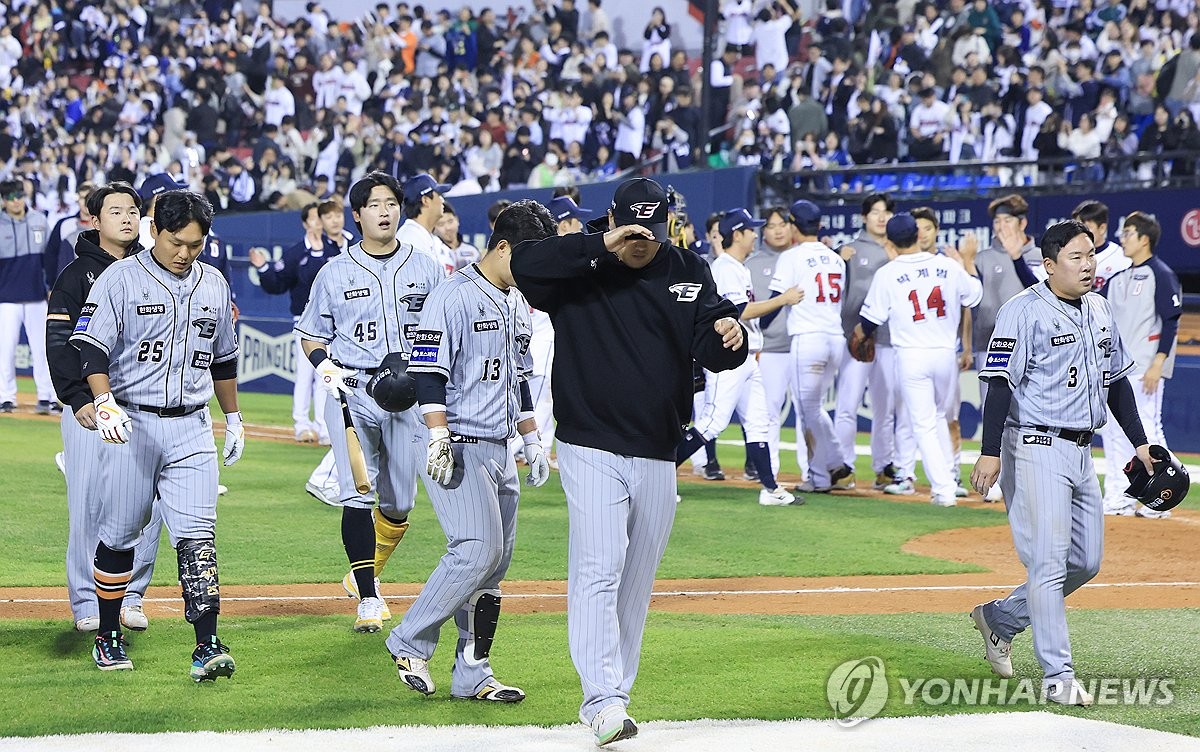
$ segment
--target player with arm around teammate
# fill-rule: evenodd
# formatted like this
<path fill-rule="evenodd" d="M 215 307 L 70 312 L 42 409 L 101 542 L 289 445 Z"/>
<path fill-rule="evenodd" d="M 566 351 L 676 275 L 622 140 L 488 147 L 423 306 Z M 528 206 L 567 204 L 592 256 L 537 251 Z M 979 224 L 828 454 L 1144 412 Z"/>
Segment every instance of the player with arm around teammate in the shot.
<path fill-rule="evenodd" d="M 626 710 L 637 671 L 655 571 L 666 547 L 676 510 L 676 448 L 691 410 L 693 359 L 712 371 L 733 370 L 746 360 L 747 348 L 735 305 L 718 295 L 707 264 L 690 251 L 666 244 L 668 211 L 666 191 L 651 179 L 637 178 L 623 182 L 615 192 L 607 233 L 554 237 L 516 247 L 511 264 L 514 280 L 532 305 L 551 314 L 556 336 L 554 371 L 561 477 L 568 505 L 569 525 L 568 626 L 571 655 L 584 691 L 579 719 L 590 726 L 599 745 L 637 735 L 637 726 Z"/>
<path fill-rule="evenodd" d="M 1155 217 L 1143 212 L 1133 212 L 1125 218 L 1122 234 L 1125 256 L 1133 265 L 1111 278 L 1101 293 L 1109 300 L 1117 327 L 1121 332 L 1135 365 L 1129 377 L 1141 421 L 1149 443 L 1167 447 L 1161 419 L 1164 382 L 1173 376 L 1179 319 L 1182 313 L 1182 291 L 1177 275 L 1154 252 L 1161 235 L 1161 228 Z M 1135 500 L 1126 495 L 1123 468 L 1134 449 L 1122 432 L 1113 430 L 1103 433 L 1105 456 L 1108 466 L 1105 485 L 1104 514 L 1129 515 L 1158 519 L 1171 516 L 1170 510 L 1160 511 L 1137 505 Z"/>
<path fill-rule="evenodd" d="M 896 364 L 900 419 L 909 421 L 931 488 L 931 504 L 944 507 L 956 505 L 956 484 L 951 466 L 952 453 L 945 409 L 954 381 L 958 379 L 957 341 L 962 308 L 977 305 L 983 292 L 971 259 L 963 259 L 963 264 L 919 249 L 917 221 L 908 213 L 898 213 L 887 222 L 887 237 L 898 255 L 876 273 L 863 305 L 855 335 L 870 337 L 882 323 L 889 323 Z"/>
<path fill-rule="evenodd" d="M 115 182 L 89 193 L 90 207 L 82 207 L 81 214 L 87 216 L 90 228 L 80 232 L 74 246 L 76 257 L 57 278 L 50 293 L 46 332 L 48 362 L 56 392 L 67 407 L 61 419 L 69 521 L 66 566 L 69 595 L 77 631 L 98 631 L 99 621 L 93 564 L 100 510 L 98 496 L 94 491 L 97 475 L 104 466 L 104 447 L 97 429 L 92 394 L 81 372 L 81 355 L 69 341 L 83 306 L 97 278 L 115 262 L 143 250 L 137 240 L 141 198 L 128 183 Z M 161 533 L 161 515 L 152 515 L 135 548 L 132 583 L 149 583 Z M 123 627 L 139 632 L 149 626 L 141 605 L 141 592 L 132 584 L 124 598 L 118 619 Z"/>
<path fill-rule="evenodd" d="M 817 240 L 822 212 L 813 202 L 799 200 L 790 207 L 789 213 L 797 229 L 800 242 L 780 256 L 770 287 L 773 296 L 781 296 L 793 289 L 801 290 L 801 301 L 784 311 L 790 343 L 790 381 L 793 386 L 799 420 L 813 438 L 813 453 L 808 478 L 796 490 L 822 493 L 830 491 L 836 481 L 853 476 L 851 467 L 843 462 L 843 453 L 831 419 L 823 407 L 824 397 L 843 361 L 846 350 L 841 321 L 842 295 L 846 264 L 842 257 Z"/>
<path fill-rule="evenodd" d="M 393 413 L 383 410 L 365 391 L 365 385 L 385 356 L 392 352 L 410 353 L 426 297 L 446 275 L 436 260 L 395 238 L 403 192 L 395 179 L 379 171 L 368 174 L 351 187 L 349 203 L 364 239 L 324 265 L 315 278 L 308 303 L 296 327 L 303 349 L 332 399 L 326 400 L 326 418 L 336 459 L 342 510 L 341 536 L 351 566 L 342 586 L 359 601 L 354 631 L 378 632 L 391 613 L 378 593 L 378 577 L 407 530 L 409 513 L 414 504 L 423 433 L 414 409 Z M 355 488 L 340 399 L 344 394 L 361 443 L 371 488 L 363 494 Z"/>
<path fill-rule="evenodd" d="M 1040 239 L 1046 280 L 1023 291 L 1000 307 L 980 377 L 991 382 L 984 407 L 982 451 L 970 477 L 974 488 L 983 495 L 999 479 L 1017 552 L 1028 578 L 1007 597 L 977 606 L 970 615 L 984 639 L 986 657 L 997 675 L 1011 677 L 1011 639 L 1032 625 L 1035 655 L 1044 672 L 1043 688 L 1047 699 L 1060 704 L 1090 705 L 1093 697 L 1076 681 L 1066 620 L 1065 598 L 1098 573 L 1103 549 L 1102 498 L 1091 455 L 1091 436 L 1106 421 L 1106 403 L 1134 447 L 1137 459 L 1152 473 L 1153 465 L 1128 376 L 1136 365 L 1126 350 L 1107 300 L 1091 292 L 1095 265 L 1093 237 L 1080 222 L 1071 220 L 1052 225 Z"/>
<path fill-rule="evenodd" d="M 706 371 L 704 405 L 696 419 L 695 428 L 686 432 L 678 459 L 680 463 L 707 442 L 715 439 L 729 424 L 736 408 L 745 431 L 747 456 L 757 472 L 758 481 L 763 487 L 759 495 L 759 503 L 764 506 L 780 506 L 803 502 L 777 484 L 772 466 L 769 447 L 770 426 L 761 374 L 755 354 L 761 349 L 763 340 L 757 319 L 803 300 L 803 293 L 794 286 L 765 301 L 754 301 L 752 277 L 744 262 L 758 239 L 758 229 L 766 222 L 754 219 L 745 208 L 727 211 L 720 224 L 724 253 L 711 263 L 711 272 L 719 295 L 733 303 L 748 333 L 748 345 L 751 355 L 737 368 L 719 373 Z"/>
<path fill-rule="evenodd" d="M 459 632 L 451 685 L 451 696 L 493 702 L 520 702 L 526 695 L 521 689 L 504 685 L 494 678 L 488 659 L 501 606 L 500 584 L 509 566 L 515 541 L 519 485 L 515 462 L 507 447 L 514 431 L 521 436 L 530 470 L 528 484 L 540 487 L 550 475 L 547 457 L 538 435 L 528 383 L 531 328 L 526 300 L 515 289 L 510 269 L 511 249 L 521 242 L 553 236 L 556 227 L 545 207 L 527 199 L 511 205 L 500 214 L 482 260 L 455 273 L 428 298 L 408 371 L 413 376 L 424 420 L 430 432 L 427 464 L 429 497 L 448 540 L 448 548 L 414 602 L 386 642 L 402 681 L 413 690 L 431 695 L 435 688 L 428 667 L 443 623 L 453 616 Z"/>
<path fill-rule="evenodd" d="M 186 620 L 193 625 L 197 644 L 192 656 L 191 677 L 198 682 L 232 674 L 236 665 L 216 635 L 220 601 L 215 536 L 218 464 L 207 405 L 214 392 L 227 420 L 223 462 L 230 466 L 241 457 L 245 436 L 237 396 L 237 346 L 228 284 L 214 268 L 194 261 L 203 250 L 214 212 L 204 197 L 180 189 L 159 195 L 151 228 L 154 248 L 116 262 L 97 280 L 81 313 L 71 340 L 81 351 L 81 371 L 93 393 L 97 427 L 107 444 L 95 490 L 100 497 L 100 525 L 94 565 L 100 624 L 92 656 L 101 670 L 132 669 L 119 628 L 119 608 L 133 572 L 134 548 L 156 504 L 177 552 Z"/>

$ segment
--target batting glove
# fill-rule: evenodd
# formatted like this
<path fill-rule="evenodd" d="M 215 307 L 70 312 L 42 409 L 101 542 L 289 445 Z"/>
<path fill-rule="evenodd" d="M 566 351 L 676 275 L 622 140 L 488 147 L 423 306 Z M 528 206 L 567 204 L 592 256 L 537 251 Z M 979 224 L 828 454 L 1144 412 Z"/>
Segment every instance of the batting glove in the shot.
<path fill-rule="evenodd" d="M 95 398 L 94 402 L 97 426 L 101 433 L 104 442 L 115 444 L 125 444 L 130 440 L 132 428 L 132 421 L 128 414 L 118 405 L 109 391 Z"/>
<path fill-rule="evenodd" d="M 331 359 L 327 358 L 320 363 L 315 369 L 325 390 L 334 398 L 339 398 L 341 392 L 348 395 L 353 391 L 345 384 L 345 378 L 355 375 L 355 371 L 342 368 Z"/>
<path fill-rule="evenodd" d="M 522 437 L 525 441 L 524 448 L 524 455 L 529 465 L 530 471 L 526 479 L 527 485 L 539 487 L 546 483 L 549 477 L 549 465 L 547 456 L 540 442 L 540 438 L 535 431 Z"/>
<path fill-rule="evenodd" d="M 449 429 L 443 426 L 439 426 L 430 429 L 430 441 L 428 447 L 427 474 L 436 482 L 447 487 L 451 481 L 455 466 Z"/>
<path fill-rule="evenodd" d="M 226 429 L 223 457 L 224 466 L 230 466 L 237 462 L 242 455 L 245 439 L 245 432 L 240 412 L 225 413 Z"/>

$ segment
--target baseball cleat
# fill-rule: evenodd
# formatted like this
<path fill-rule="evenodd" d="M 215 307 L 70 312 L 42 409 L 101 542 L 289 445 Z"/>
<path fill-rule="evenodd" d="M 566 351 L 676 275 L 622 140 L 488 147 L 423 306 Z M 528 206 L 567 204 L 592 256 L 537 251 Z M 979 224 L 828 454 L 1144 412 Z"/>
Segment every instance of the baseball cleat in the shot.
<path fill-rule="evenodd" d="M 217 493 L 219 497 L 228 493 L 228 487 L 222 484 L 218 484 L 217 489 Z"/>
<path fill-rule="evenodd" d="M 457 699 L 461 699 L 485 701 L 503 703 L 519 703 L 525 699 L 526 693 L 520 688 L 504 685 L 497 681 L 493 677 L 482 689 L 473 695 L 451 695 Z"/>
<path fill-rule="evenodd" d="M 781 487 L 777 487 L 771 490 L 763 489 L 760 492 L 758 503 L 763 506 L 781 506 L 792 505 L 796 503 L 796 497 Z"/>
<path fill-rule="evenodd" d="M 427 661 L 416 657 L 406 656 L 392 656 L 400 679 L 411 689 L 425 695 L 433 695 L 435 688 L 428 667 Z"/>
<path fill-rule="evenodd" d="M 1138 506 L 1135 513 L 1135 516 L 1148 519 L 1166 519 L 1172 517 L 1172 512 L 1169 510 L 1158 511 L 1145 506 Z"/>
<path fill-rule="evenodd" d="M 76 620 L 74 624 L 74 629 L 79 632 L 96 632 L 99 628 L 99 616 L 88 616 Z"/>
<path fill-rule="evenodd" d="M 1012 678 L 1013 670 L 1011 662 L 1011 643 L 1001 640 L 991 629 L 988 625 L 982 611 L 982 605 L 975 607 L 970 614 L 976 629 L 982 634 L 985 644 L 985 655 L 994 673 L 1003 678 Z"/>
<path fill-rule="evenodd" d="M 758 482 L 760 478 L 756 469 L 752 465 L 748 464 L 744 468 L 743 479 L 747 481 Z"/>
<path fill-rule="evenodd" d="M 228 653 L 228 647 L 221 643 L 215 635 L 207 642 L 198 644 L 192 655 L 193 660 L 190 675 L 195 682 L 214 681 L 219 677 L 231 677 L 236 668 L 234 660 Z"/>
<path fill-rule="evenodd" d="M 984 501 L 990 503 L 1003 501 L 1003 496 L 998 484 L 995 484 L 990 488 L 984 497 Z"/>
<path fill-rule="evenodd" d="M 931 504 L 940 507 L 951 507 L 956 506 L 956 499 L 952 497 L 940 497 L 935 495 L 931 497 Z"/>
<path fill-rule="evenodd" d="M 120 622 L 123 627 L 135 631 L 145 631 L 148 627 L 148 620 L 143 610 L 141 604 L 122 607 L 120 611 Z"/>
<path fill-rule="evenodd" d="M 725 481 L 725 475 L 717 462 L 713 462 L 706 465 L 704 469 L 704 476 L 706 480 L 713 481 Z"/>
<path fill-rule="evenodd" d="M 1046 700 L 1063 705 L 1088 707 L 1093 704 L 1093 696 L 1084 689 L 1075 679 L 1068 680 L 1058 680 L 1047 682 L 1043 685 L 1043 690 Z"/>
<path fill-rule="evenodd" d="M 854 490 L 856 487 L 856 481 L 853 475 L 851 475 L 837 481 L 837 482 L 832 483 L 831 490 Z"/>
<path fill-rule="evenodd" d="M 969 495 L 969 491 L 964 487 L 960 485 L 957 485 L 955 491 L 955 498 L 965 498 Z"/>
<path fill-rule="evenodd" d="M 50 415 L 52 402 L 48 400 L 39 400 L 36 405 L 35 410 L 36 414 L 43 415 Z"/>
<path fill-rule="evenodd" d="M 618 741 L 635 737 L 638 731 L 635 721 L 628 715 L 624 707 L 619 704 L 605 706 L 592 720 L 590 725 L 595 735 L 595 742 L 597 746 L 603 746 Z"/>
<path fill-rule="evenodd" d="M 874 490 L 882 490 L 888 485 L 897 481 L 897 473 L 893 464 L 889 463 L 881 470 L 876 473 L 874 484 Z"/>
<path fill-rule="evenodd" d="M 811 480 L 806 480 L 795 487 L 794 491 L 797 493 L 828 493 L 832 490 L 832 486 L 815 486 Z"/>
<path fill-rule="evenodd" d="M 352 573 L 348 573 L 342 580 L 342 587 L 349 597 L 358 600 L 360 596 L 357 583 Z M 380 618 L 384 621 L 388 621 L 392 619 L 392 615 L 381 592 L 379 579 L 375 577 L 374 581 L 376 593 L 383 604 Z"/>
<path fill-rule="evenodd" d="M 16 407 L 15 403 L 11 402 L 4 402 L 0 404 L 0 413 L 13 413 Z"/>
<path fill-rule="evenodd" d="M 883 489 L 884 494 L 897 495 L 913 495 L 915 492 L 914 484 L 912 479 L 903 479 L 887 485 Z"/>
<path fill-rule="evenodd" d="M 353 628 L 355 632 L 364 633 L 375 633 L 382 629 L 382 617 L 383 599 L 376 597 L 368 597 L 360 600 L 357 610 L 357 617 Z"/>
<path fill-rule="evenodd" d="M 125 642 L 124 635 L 119 632 L 111 632 L 96 636 L 92 652 L 92 656 L 97 667 L 102 671 L 121 670 L 129 670 L 134 668 L 125 651 Z"/>
<path fill-rule="evenodd" d="M 62 474 L 65 475 L 65 452 L 57 452 L 55 455 L 54 460 L 57 467 Z"/>
<path fill-rule="evenodd" d="M 296 440 L 300 443 L 317 443 L 319 438 L 317 433 L 311 429 L 304 429 L 296 433 Z"/>
<path fill-rule="evenodd" d="M 318 486 L 308 481 L 305 486 L 306 491 L 315 498 L 325 504 L 332 506 L 340 506 L 337 494 L 330 494 L 330 488 Z"/>
<path fill-rule="evenodd" d="M 840 481 L 846 478 L 853 478 L 854 471 L 850 465 L 844 464 L 830 470 L 830 476 L 831 484 L 835 485 Z"/>

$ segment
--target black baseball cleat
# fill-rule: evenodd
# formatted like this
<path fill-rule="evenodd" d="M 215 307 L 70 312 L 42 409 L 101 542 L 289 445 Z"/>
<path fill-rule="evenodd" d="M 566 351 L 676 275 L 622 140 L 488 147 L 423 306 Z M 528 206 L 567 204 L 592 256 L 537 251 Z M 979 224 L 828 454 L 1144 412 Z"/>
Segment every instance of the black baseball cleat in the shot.
<path fill-rule="evenodd" d="M 12 402 L 4 402 L 0 404 L 0 413 L 14 413 L 16 405 Z"/>
<path fill-rule="evenodd" d="M 842 465 L 831 470 L 830 473 L 831 484 L 835 484 L 845 478 L 850 477 L 853 473 L 853 468 L 846 464 L 842 464 Z"/>
<path fill-rule="evenodd" d="M 228 653 L 228 648 L 214 636 L 209 641 L 198 644 L 192 655 L 192 665 L 190 671 L 191 678 L 198 683 L 204 681 L 214 681 L 219 677 L 231 677 L 236 667 L 233 659 Z"/>
<path fill-rule="evenodd" d="M 35 412 L 40 415 L 61 415 L 62 411 L 62 406 L 57 402 L 49 400 L 39 400 L 35 408 Z"/>
<path fill-rule="evenodd" d="M 743 479 L 748 481 L 757 482 L 760 480 L 757 470 L 751 463 L 747 463 L 744 467 Z"/>
<path fill-rule="evenodd" d="M 99 634 L 95 637 L 92 655 L 96 665 L 101 671 L 122 670 L 129 670 L 134 668 L 125 651 L 125 642 L 124 635 L 118 631 Z"/>
<path fill-rule="evenodd" d="M 715 461 L 706 465 L 704 471 L 704 476 L 706 480 L 715 481 L 721 481 L 725 480 L 725 475 L 718 463 Z"/>

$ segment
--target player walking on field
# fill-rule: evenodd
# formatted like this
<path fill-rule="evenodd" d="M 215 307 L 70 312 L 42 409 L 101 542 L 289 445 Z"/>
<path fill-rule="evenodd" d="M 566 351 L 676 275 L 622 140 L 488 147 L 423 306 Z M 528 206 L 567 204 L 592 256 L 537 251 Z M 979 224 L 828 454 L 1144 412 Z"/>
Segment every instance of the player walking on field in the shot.
<path fill-rule="evenodd" d="M 962 308 L 977 305 L 982 295 L 982 285 L 975 275 L 974 258 L 963 256 L 961 264 L 943 255 L 936 255 L 919 249 L 917 222 L 910 213 L 898 213 L 887 222 L 887 238 L 898 255 L 876 273 L 861 311 L 855 334 L 870 337 L 880 324 L 889 323 L 894 353 L 899 402 L 899 421 L 911 423 L 913 437 L 919 449 L 925 473 L 931 483 L 931 503 L 937 506 L 955 506 L 956 485 L 951 466 L 952 452 L 945 407 L 958 375 L 957 342 Z"/>
<path fill-rule="evenodd" d="M 600 746 L 636 735 L 637 726 L 626 710 L 637 672 L 655 572 L 667 544 L 676 508 L 676 448 L 691 410 L 693 358 L 711 371 L 731 370 L 745 362 L 747 351 L 734 304 L 719 296 L 706 263 L 690 251 L 667 244 L 667 194 L 656 182 L 639 177 L 618 186 L 608 220 L 614 228 L 603 234 L 572 234 L 517 246 L 511 264 L 514 279 L 531 304 L 550 313 L 556 334 L 554 372 L 560 465 L 569 514 L 568 635 L 572 658 L 584 690 L 579 719 L 590 725 Z"/>
<path fill-rule="evenodd" d="M 542 205 L 526 200 L 511 205 L 498 216 L 484 259 L 455 273 L 428 297 L 408 370 L 416 382 L 417 396 L 430 437 L 426 470 L 434 482 L 426 484 L 432 504 L 448 540 L 447 551 L 398 626 L 386 640 L 401 679 L 414 690 L 430 696 L 435 688 L 428 667 L 444 622 L 454 617 L 459 635 L 452 673 L 451 696 L 497 702 L 518 702 L 526 698 L 523 690 L 496 681 L 488 659 L 501 607 L 500 584 L 510 564 L 515 542 L 519 488 L 516 466 L 507 444 L 515 432 L 522 436 L 530 486 L 542 486 L 549 477 L 549 464 L 538 434 L 529 387 L 531 325 L 526 301 L 515 289 L 510 269 L 511 249 L 524 240 L 538 240 L 555 234 L 555 223 Z"/>
<path fill-rule="evenodd" d="M 793 385 L 799 421 L 811 435 L 813 452 L 808 478 L 796 490 L 823 493 L 829 491 L 835 481 L 854 476 L 852 468 L 843 462 L 843 453 L 831 419 L 823 406 L 825 397 L 843 360 L 846 350 L 841 321 L 842 298 L 846 263 L 839 255 L 817 240 L 821 219 L 821 209 L 811 202 L 801 199 L 791 206 L 790 215 L 799 235 L 799 243 L 779 257 L 770 287 L 773 296 L 786 294 L 790 290 L 799 289 L 801 301 L 785 310 L 787 330 L 790 339 L 790 381 Z"/>
<path fill-rule="evenodd" d="M 1106 403 L 1150 475 L 1154 470 L 1129 377 L 1136 364 L 1128 355 L 1108 301 L 1093 292 L 1095 250 L 1091 235 L 1081 223 L 1071 220 L 1051 226 L 1040 240 L 1046 281 L 1024 290 L 999 308 L 980 378 L 990 382 L 984 407 L 982 451 L 970 478 L 975 489 L 984 495 L 999 477 L 1017 552 L 1028 573 L 1027 581 L 1005 598 L 977 606 L 970 615 L 984 638 L 986 658 L 1000 677 L 1012 676 L 1011 640 L 1032 624 L 1035 655 L 1044 672 L 1044 693 L 1049 701 L 1071 705 L 1090 705 L 1093 697 L 1077 682 L 1066 621 L 1065 598 L 1093 578 L 1099 570 L 1103 548 L 1103 518 L 1101 494 L 1091 455 L 1092 434 L 1106 422 Z"/>
<path fill-rule="evenodd" d="M 91 228 L 80 233 L 75 245 L 76 257 L 57 278 L 50 295 L 46 329 L 48 361 L 56 392 L 69 408 L 63 412 L 61 426 L 64 448 L 64 473 L 66 477 L 69 526 L 66 563 L 67 583 L 77 631 L 97 631 L 100 625 L 93 567 L 101 501 L 95 491 L 106 454 L 97 427 L 91 391 L 81 372 L 80 353 L 69 341 L 79 319 L 81 310 L 97 278 L 115 262 L 143 250 L 137 241 L 141 201 L 137 192 L 127 183 L 115 182 L 90 193 L 86 209 Z M 121 625 L 136 632 L 149 626 L 141 605 L 141 596 L 151 576 L 161 534 L 162 516 L 155 514 L 143 530 L 135 550 L 131 587 L 127 590 L 119 616 Z"/>
<path fill-rule="evenodd" d="M 1161 227 L 1155 218 L 1143 212 L 1133 212 L 1125 218 L 1122 234 L 1124 254 L 1132 266 L 1111 278 L 1101 292 L 1110 303 L 1117 328 L 1121 331 L 1135 365 L 1129 376 L 1142 425 L 1149 443 L 1167 447 L 1161 419 L 1164 382 L 1173 376 L 1179 319 L 1182 313 L 1182 291 L 1177 275 L 1154 252 L 1161 235 Z M 1170 510 L 1160 511 L 1137 505 L 1135 500 L 1125 494 L 1123 467 L 1133 453 L 1133 447 L 1122 432 L 1110 430 L 1103 433 L 1105 458 L 1108 466 L 1105 485 L 1104 514 L 1125 515 L 1135 513 L 1139 516 L 1158 519 L 1171 516 Z"/>
<path fill-rule="evenodd" d="M 354 631 L 377 632 L 392 615 L 378 592 L 378 577 L 408 528 L 408 516 L 414 504 L 423 431 L 413 409 L 395 413 L 385 411 L 365 391 L 366 382 L 389 352 L 410 353 L 427 296 L 445 276 L 442 266 L 430 256 L 396 240 L 402 193 L 396 179 L 376 170 L 353 185 L 349 197 L 354 219 L 364 239 L 325 265 L 314 280 L 309 302 L 296 326 L 304 351 L 333 399 L 326 402 L 326 423 L 342 427 L 341 397 L 345 397 L 362 446 L 370 488 L 365 494 L 356 490 L 345 430 L 330 430 L 341 489 L 342 539 L 351 566 L 342 586 L 359 601 Z"/>
<path fill-rule="evenodd" d="M 93 393 L 97 427 L 105 443 L 104 464 L 95 487 L 100 499 L 100 527 L 94 565 L 100 625 L 92 655 L 101 670 L 132 668 L 119 627 L 119 608 L 133 573 L 134 547 L 156 504 L 177 551 L 186 620 L 193 625 L 197 644 L 192 656 L 191 676 L 196 682 L 233 674 L 235 664 L 216 634 L 220 601 L 215 536 L 218 465 L 207 402 L 215 394 L 227 421 L 223 463 L 230 466 L 241 457 L 245 435 L 237 398 L 237 347 L 228 282 L 212 267 L 194 261 L 204 248 L 214 211 L 206 199 L 187 191 L 169 191 L 159 196 L 152 221 L 153 248 L 113 264 L 97 281 L 81 311 L 71 342 L 81 349 L 81 371 Z"/>

